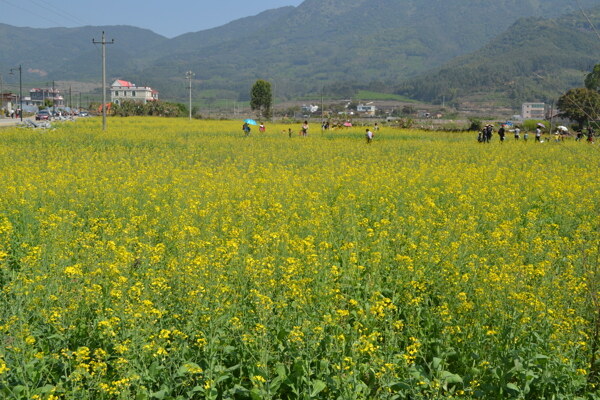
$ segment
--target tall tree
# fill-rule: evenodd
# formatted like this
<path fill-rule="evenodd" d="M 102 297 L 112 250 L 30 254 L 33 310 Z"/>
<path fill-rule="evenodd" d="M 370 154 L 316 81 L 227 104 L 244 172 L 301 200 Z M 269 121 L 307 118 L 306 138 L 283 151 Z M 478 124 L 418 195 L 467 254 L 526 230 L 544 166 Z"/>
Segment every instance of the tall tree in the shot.
<path fill-rule="evenodd" d="M 270 118 L 271 114 L 272 100 L 272 93 L 271 86 L 270 82 L 263 80 L 257 80 L 253 86 L 251 90 L 251 99 L 250 103 L 252 111 L 257 111 L 260 118 L 261 117 Z"/>
<path fill-rule="evenodd" d="M 587 89 L 599 91 L 600 89 L 600 64 L 596 64 L 593 70 L 593 71 L 586 75 L 585 82 L 585 86 Z"/>
<path fill-rule="evenodd" d="M 599 119 L 600 111 L 600 95 L 597 91 L 586 88 L 576 88 L 568 91 L 560 97 L 557 103 L 557 107 L 561 112 L 560 116 L 568 118 L 579 123 L 579 127 L 582 129 L 586 122 Z"/>

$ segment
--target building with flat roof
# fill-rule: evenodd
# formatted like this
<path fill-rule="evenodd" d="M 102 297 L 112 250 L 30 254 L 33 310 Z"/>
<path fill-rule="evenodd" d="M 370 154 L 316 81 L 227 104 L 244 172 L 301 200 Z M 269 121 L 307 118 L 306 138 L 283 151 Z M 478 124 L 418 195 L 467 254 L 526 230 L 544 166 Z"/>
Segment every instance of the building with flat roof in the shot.
<path fill-rule="evenodd" d="M 131 101 L 140 102 L 145 104 L 150 101 L 157 101 L 159 92 L 149 87 L 138 87 L 133 83 L 123 80 L 116 80 L 111 86 L 110 93 L 111 91 L 111 103 L 119 104 L 124 101 Z"/>
<path fill-rule="evenodd" d="M 29 91 L 29 96 L 23 99 L 25 105 L 29 105 L 33 106 L 42 107 L 47 99 L 55 107 L 64 107 L 65 105 L 64 99 L 59 90 L 51 88 L 34 88 Z"/>
<path fill-rule="evenodd" d="M 546 103 L 522 103 L 522 117 L 524 120 L 529 119 L 546 119 Z"/>

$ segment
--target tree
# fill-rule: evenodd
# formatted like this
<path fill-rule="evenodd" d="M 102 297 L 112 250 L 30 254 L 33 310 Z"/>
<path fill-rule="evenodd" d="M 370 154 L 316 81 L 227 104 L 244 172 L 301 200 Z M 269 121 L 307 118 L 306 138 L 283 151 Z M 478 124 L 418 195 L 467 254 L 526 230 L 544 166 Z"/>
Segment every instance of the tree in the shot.
<path fill-rule="evenodd" d="M 270 118 L 271 114 L 272 100 L 272 93 L 271 86 L 270 82 L 263 80 L 257 80 L 253 86 L 251 90 L 251 96 L 250 105 L 252 110 L 258 112 L 259 117 Z"/>
<path fill-rule="evenodd" d="M 405 105 L 402 109 L 402 114 L 405 115 L 412 115 L 412 114 L 416 113 L 416 109 L 412 106 L 408 105 Z"/>
<path fill-rule="evenodd" d="M 585 86 L 587 89 L 599 91 L 600 89 L 600 64 L 596 64 L 593 70 L 593 71 L 586 75 L 585 82 Z"/>
<path fill-rule="evenodd" d="M 591 120 L 598 120 L 600 112 L 600 95 L 597 91 L 586 88 L 575 88 L 568 91 L 560 97 L 557 103 L 557 107 L 561 112 L 560 116 L 578 122 L 580 129 L 583 129 L 585 123 Z"/>

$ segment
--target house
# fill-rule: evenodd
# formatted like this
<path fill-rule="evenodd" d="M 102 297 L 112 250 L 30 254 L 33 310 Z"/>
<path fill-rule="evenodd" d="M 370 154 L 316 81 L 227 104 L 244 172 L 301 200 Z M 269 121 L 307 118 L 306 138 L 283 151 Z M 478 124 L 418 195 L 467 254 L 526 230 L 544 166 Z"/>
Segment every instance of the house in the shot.
<path fill-rule="evenodd" d="M 24 97 L 23 101 L 25 106 L 26 105 L 36 106 L 41 108 L 44 104 L 46 100 L 49 100 L 54 107 L 64 107 L 65 105 L 64 99 L 59 90 L 51 88 L 35 88 L 30 90 L 28 97 Z"/>
<path fill-rule="evenodd" d="M 3 92 L 1 95 L 0 102 L 0 108 L 5 108 L 9 110 L 13 109 L 13 105 L 18 104 L 18 97 L 17 95 L 10 92 L 6 93 L 7 92 Z"/>
<path fill-rule="evenodd" d="M 541 119 L 539 120 L 545 119 L 546 115 L 546 107 L 545 103 L 522 103 L 522 117 L 524 120 L 531 119 Z"/>
<path fill-rule="evenodd" d="M 319 107 L 315 105 L 303 105 L 302 108 L 302 112 L 305 114 L 309 114 L 316 113 L 319 109 Z"/>
<path fill-rule="evenodd" d="M 370 116 L 374 116 L 376 112 L 376 108 L 374 105 L 368 104 L 359 104 L 357 107 L 357 112 L 359 113 L 363 113 Z"/>
<path fill-rule="evenodd" d="M 150 101 L 158 101 L 158 92 L 149 87 L 138 87 L 133 83 L 123 80 L 117 80 L 112 83 L 110 91 L 111 93 L 111 103 L 119 104 L 123 101 L 132 101 L 141 102 L 145 104 Z"/>

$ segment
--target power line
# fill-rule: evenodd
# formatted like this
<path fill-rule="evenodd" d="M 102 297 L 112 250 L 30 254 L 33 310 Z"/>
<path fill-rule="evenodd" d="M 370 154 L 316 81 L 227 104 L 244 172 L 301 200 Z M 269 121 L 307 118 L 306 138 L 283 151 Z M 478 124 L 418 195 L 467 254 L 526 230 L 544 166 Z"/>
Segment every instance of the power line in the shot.
<path fill-rule="evenodd" d="M 62 18 L 68 19 L 75 23 L 79 25 L 93 25 L 88 23 L 69 13 L 65 10 L 61 9 L 57 9 L 55 5 L 51 4 L 44 0 L 31 0 L 39 6 L 49 11 Z"/>
<path fill-rule="evenodd" d="M 581 12 L 584 16 L 597 36 L 600 40 L 600 34 L 597 30 L 595 26 L 592 22 L 587 14 L 581 5 L 580 1 L 578 0 L 576 0 L 577 3 Z"/>
<path fill-rule="evenodd" d="M 47 17 L 49 16 L 39 14 L 33 10 L 23 7 L 23 6 L 12 3 L 6 0 L 0 0 L 0 2 L 3 2 L 15 8 L 17 8 L 29 14 L 31 14 L 35 15 L 43 20 L 49 21 L 57 25 L 58 26 L 62 25 L 61 23 L 50 18 Z"/>

